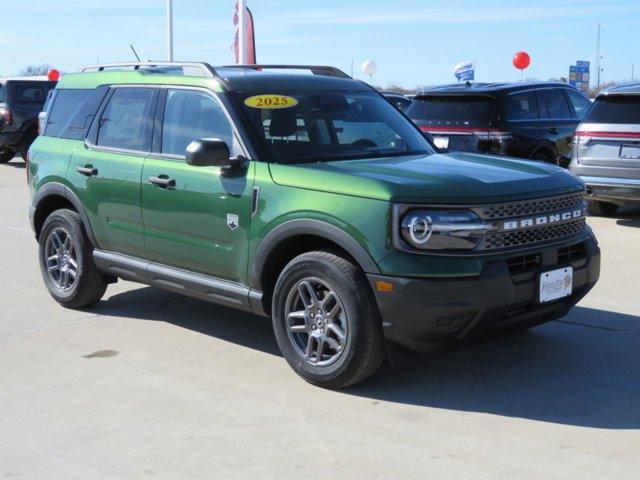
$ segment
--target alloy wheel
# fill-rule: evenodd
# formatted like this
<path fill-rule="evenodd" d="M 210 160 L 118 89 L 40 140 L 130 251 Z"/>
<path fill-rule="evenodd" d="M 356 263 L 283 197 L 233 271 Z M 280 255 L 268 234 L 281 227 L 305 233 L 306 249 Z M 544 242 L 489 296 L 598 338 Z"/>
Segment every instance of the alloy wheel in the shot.
<path fill-rule="evenodd" d="M 327 366 L 333 364 L 344 352 L 347 340 L 348 330 L 347 317 L 343 304 L 336 292 L 325 282 L 317 278 L 309 277 L 298 281 L 289 292 L 285 306 L 285 317 L 287 333 L 297 353 L 309 363 L 316 366 Z"/>
<path fill-rule="evenodd" d="M 73 288 L 76 282 L 78 273 L 77 258 L 77 250 L 70 234 L 64 228 L 58 227 L 51 231 L 47 239 L 45 247 L 45 262 L 47 273 L 52 284 L 55 288 L 61 292 L 68 292 Z"/>

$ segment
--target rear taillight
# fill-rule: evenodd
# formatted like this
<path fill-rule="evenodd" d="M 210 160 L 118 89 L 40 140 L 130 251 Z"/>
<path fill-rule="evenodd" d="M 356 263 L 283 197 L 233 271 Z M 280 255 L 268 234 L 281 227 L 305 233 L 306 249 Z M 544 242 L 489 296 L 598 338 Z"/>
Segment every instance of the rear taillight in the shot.
<path fill-rule="evenodd" d="M 574 136 L 573 140 L 573 144 L 577 146 L 585 146 L 591 141 L 592 137 L 585 132 L 577 131 Z"/>
<path fill-rule="evenodd" d="M 10 110 L 6 108 L 0 108 L 0 124 L 5 125 L 12 125 L 13 123 L 13 116 L 11 110 Z"/>
<path fill-rule="evenodd" d="M 42 111 L 38 115 L 37 127 L 38 135 L 42 135 L 45 129 L 46 116 L 46 112 Z"/>

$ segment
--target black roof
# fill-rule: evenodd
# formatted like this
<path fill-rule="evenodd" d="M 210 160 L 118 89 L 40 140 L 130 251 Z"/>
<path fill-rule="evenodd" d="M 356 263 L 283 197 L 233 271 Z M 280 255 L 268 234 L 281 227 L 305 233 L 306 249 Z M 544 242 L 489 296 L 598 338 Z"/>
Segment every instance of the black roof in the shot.
<path fill-rule="evenodd" d="M 469 93 L 488 94 L 495 94 L 510 91 L 527 90 L 532 88 L 549 87 L 575 88 L 568 84 L 560 82 L 524 82 L 510 83 L 506 82 L 486 83 L 468 83 L 459 83 L 436 86 L 423 89 L 418 92 L 417 95 L 446 94 L 465 94 Z"/>
<path fill-rule="evenodd" d="M 308 73 L 309 74 L 287 72 L 286 69 L 269 69 L 261 70 L 253 68 L 229 67 L 215 67 L 216 75 L 226 83 L 232 91 L 241 92 L 254 92 L 258 91 L 265 92 L 269 90 L 285 91 L 306 90 L 370 91 L 372 88 L 365 83 L 351 78 L 347 76 L 343 77 Z"/>

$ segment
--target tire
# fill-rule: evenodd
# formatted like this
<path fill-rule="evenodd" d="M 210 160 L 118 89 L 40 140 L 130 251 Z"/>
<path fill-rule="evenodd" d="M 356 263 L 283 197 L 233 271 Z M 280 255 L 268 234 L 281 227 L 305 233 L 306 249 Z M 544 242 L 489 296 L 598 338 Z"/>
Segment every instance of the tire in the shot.
<path fill-rule="evenodd" d="M 20 146 L 19 151 L 20 155 L 25 162 L 30 147 L 37 137 L 38 136 L 37 132 L 33 131 L 28 133 L 23 141 Z"/>
<path fill-rule="evenodd" d="M 619 206 L 613 203 L 605 202 L 594 200 L 587 200 L 588 207 L 588 211 L 591 215 L 600 216 L 608 216 L 614 214 L 618 210 Z"/>
<path fill-rule="evenodd" d="M 106 290 L 107 284 L 95 265 L 92 254 L 93 248 L 86 234 L 80 217 L 76 212 L 65 209 L 52 212 L 44 223 L 39 238 L 39 257 L 42 276 L 45 284 L 52 297 L 64 307 L 76 309 L 88 307 L 98 302 L 103 296 Z"/>
<path fill-rule="evenodd" d="M 316 251 L 303 254 L 293 259 L 282 271 L 275 286 L 273 298 L 273 325 L 276 339 L 282 354 L 294 371 L 307 381 L 320 387 L 338 389 L 353 385 L 370 377 L 380 366 L 385 358 L 384 341 L 379 314 L 369 285 L 363 272 L 350 261 L 332 252 Z"/>
<path fill-rule="evenodd" d="M 0 147 L 0 163 L 6 163 L 10 161 L 15 155 L 15 153 L 12 149 L 4 147 Z"/>
<path fill-rule="evenodd" d="M 551 164 L 558 165 L 558 164 L 557 160 L 552 159 L 550 155 L 544 151 L 537 151 L 531 156 L 531 160 L 544 162 L 547 163 Z"/>

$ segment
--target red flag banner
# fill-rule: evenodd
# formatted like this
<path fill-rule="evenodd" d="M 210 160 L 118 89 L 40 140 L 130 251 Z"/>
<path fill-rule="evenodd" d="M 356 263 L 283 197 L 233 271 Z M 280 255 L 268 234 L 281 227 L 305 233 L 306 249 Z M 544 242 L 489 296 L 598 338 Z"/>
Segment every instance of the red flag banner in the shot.
<path fill-rule="evenodd" d="M 256 64 L 256 54 L 253 16 L 249 8 L 247 8 L 243 1 L 244 10 L 244 52 L 240 52 L 240 35 L 242 34 L 240 26 L 240 12 L 241 4 L 240 0 L 236 0 L 233 22 L 235 27 L 234 42 L 232 47 L 234 51 L 235 59 L 236 64 Z"/>

